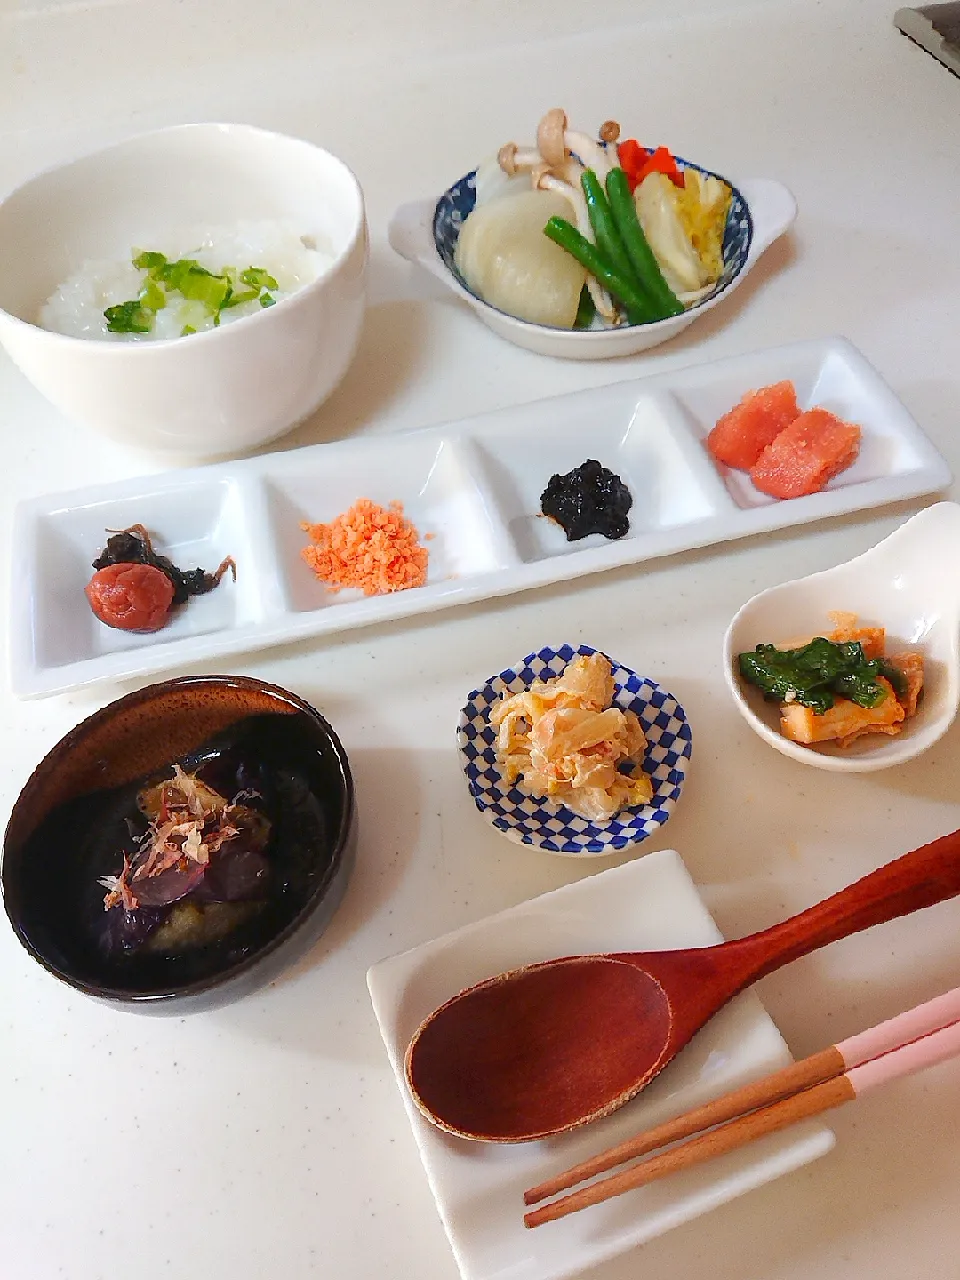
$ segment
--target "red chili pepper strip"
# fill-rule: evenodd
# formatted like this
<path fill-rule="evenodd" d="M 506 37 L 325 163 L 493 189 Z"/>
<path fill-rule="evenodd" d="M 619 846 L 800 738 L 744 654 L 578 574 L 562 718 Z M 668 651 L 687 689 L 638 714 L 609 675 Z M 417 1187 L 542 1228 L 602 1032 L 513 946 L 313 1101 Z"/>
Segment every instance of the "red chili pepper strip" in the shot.
<path fill-rule="evenodd" d="M 684 180 L 673 156 L 666 147 L 658 147 L 647 159 L 637 175 L 637 185 L 643 182 L 646 176 L 653 172 L 662 173 L 678 186 L 684 186 Z"/>
<path fill-rule="evenodd" d="M 626 139 L 618 145 L 618 154 L 620 165 L 631 179 L 641 171 L 647 160 L 650 153 L 638 143 L 636 139 Z"/>

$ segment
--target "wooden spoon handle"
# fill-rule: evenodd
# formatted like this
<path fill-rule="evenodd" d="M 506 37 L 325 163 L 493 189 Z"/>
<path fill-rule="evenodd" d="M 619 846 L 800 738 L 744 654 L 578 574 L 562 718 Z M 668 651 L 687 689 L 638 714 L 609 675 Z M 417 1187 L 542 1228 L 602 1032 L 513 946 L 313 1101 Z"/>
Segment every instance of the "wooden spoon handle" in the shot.
<path fill-rule="evenodd" d="M 744 985 L 832 942 L 879 924 L 960 895 L 960 831 L 955 831 L 915 850 L 882 867 L 839 892 L 780 924 L 756 934 L 725 944 L 724 950 L 737 951 L 749 972 Z"/>

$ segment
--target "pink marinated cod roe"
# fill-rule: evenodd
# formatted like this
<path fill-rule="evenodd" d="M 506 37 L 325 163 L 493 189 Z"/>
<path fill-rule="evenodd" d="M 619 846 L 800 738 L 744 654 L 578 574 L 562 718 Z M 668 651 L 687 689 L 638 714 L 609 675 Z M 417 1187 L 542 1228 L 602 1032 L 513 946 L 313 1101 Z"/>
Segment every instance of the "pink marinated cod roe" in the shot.
<path fill-rule="evenodd" d="M 333 592 L 345 587 L 360 588 L 367 596 L 387 593 L 424 585 L 427 577 L 428 550 L 420 545 L 416 528 L 403 516 L 403 504 L 396 500 L 384 508 L 366 498 L 359 498 L 351 508 L 328 524 L 300 524 L 314 544 L 301 549 L 301 556 L 321 581 Z"/>

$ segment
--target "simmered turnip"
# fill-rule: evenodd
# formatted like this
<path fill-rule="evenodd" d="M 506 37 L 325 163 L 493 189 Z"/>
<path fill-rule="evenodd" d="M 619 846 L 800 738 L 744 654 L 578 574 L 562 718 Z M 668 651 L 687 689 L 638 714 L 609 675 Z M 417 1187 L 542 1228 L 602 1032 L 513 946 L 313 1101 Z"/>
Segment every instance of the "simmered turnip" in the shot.
<path fill-rule="evenodd" d="M 555 192 L 534 190 L 498 199 L 475 209 L 463 224 L 456 248 L 456 266 L 470 289 L 489 304 L 521 320 L 572 329 L 586 275 L 584 267 L 545 236 L 543 229 L 551 215 L 568 216 L 571 210 L 567 198 Z"/>

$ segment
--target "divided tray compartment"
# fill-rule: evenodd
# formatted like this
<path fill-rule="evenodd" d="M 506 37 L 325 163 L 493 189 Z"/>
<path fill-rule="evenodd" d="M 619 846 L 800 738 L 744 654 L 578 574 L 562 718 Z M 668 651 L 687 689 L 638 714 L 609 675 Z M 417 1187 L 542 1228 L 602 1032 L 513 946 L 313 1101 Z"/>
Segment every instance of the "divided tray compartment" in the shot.
<path fill-rule="evenodd" d="M 790 348 L 789 373 L 785 373 L 777 349 L 756 353 L 751 360 L 752 381 L 745 387 L 742 375 L 744 358 L 688 370 L 671 391 L 690 430 L 702 443 L 719 417 L 751 389 L 791 377 L 801 410 L 820 407 L 864 427 L 858 459 L 830 482 L 824 491 L 802 500 L 811 510 L 828 504 L 832 515 L 890 500 L 888 491 L 893 483 L 926 473 L 931 464 L 931 446 L 901 402 L 850 343 L 840 340 L 824 343 L 809 343 Z M 776 514 L 782 502 L 755 489 L 746 472 L 720 466 L 716 469 L 736 506 L 746 512 L 768 511 L 755 517 L 766 529 L 783 524 Z M 857 492 L 853 506 L 843 494 L 851 489 Z"/>
<path fill-rule="evenodd" d="M 18 697 L 45 696 L 94 682 L 142 675 L 309 636 L 325 634 L 536 587 L 581 575 L 935 492 L 951 483 L 950 468 L 896 397 L 851 343 L 835 338 L 797 344 L 574 393 L 412 432 L 338 442 L 29 499 L 15 510 L 9 619 L 11 684 Z M 751 389 L 787 378 L 794 380 L 802 408 L 818 403 L 864 427 L 860 458 L 819 493 L 785 502 L 755 492 L 746 475 L 714 465 L 704 439 L 718 417 Z M 109 629 L 95 620 L 82 593 L 107 532 L 140 523 L 149 529 L 159 550 L 183 568 L 215 569 L 227 554 L 236 560 L 238 576 L 178 610 L 164 629 L 145 636 Z M 309 539 L 300 524 L 331 521 L 361 496 L 385 505 L 400 500 L 430 552 L 426 586 L 370 598 L 357 590 L 327 591 L 299 554 Z M 539 514 L 540 495 L 553 473 L 569 471 L 590 457 L 621 475 L 633 494 L 629 534 L 615 542 L 596 535 L 570 543 L 560 528 Z"/>
<path fill-rule="evenodd" d="M 435 432 L 417 432 L 355 447 L 344 452 L 332 467 L 324 450 L 305 449 L 266 460 L 262 475 L 266 491 L 271 545 L 275 546 L 283 607 L 296 615 L 373 603 L 356 588 L 330 592 L 305 565 L 300 552 L 310 541 L 301 524 L 330 522 L 362 495 L 386 508 L 393 500 L 403 501 L 404 515 L 412 521 L 429 551 L 427 586 L 428 591 L 449 593 L 463 580 L 510 567 L 514 560 L 500 532 L 500 527 L 470 471 L 467 452 L 460 443 Z"/>
<path fill-rule="evenodd" d="M 627 560 L 635 558 L 636 545 L 656 534 L 677 530 L 717 515 L 730 506 L 716 472 L 702 447 L 685 427 L 668 393 L 639 391 L 637 382 L 627 382 L 579 394 L 582 413 L 568 396 L 567 412 L 559 416 L 555 400 L 524 406 L 525 422 L 522 434 L 508 421 L 476 433 L 474 446 L 500 516 L 522 563 L 546 561 L 558 556 L 577 556 L 592 549 L 609 548 L 614 545 L 597 533 L 571 543 L 559 525 L 540 514 L 540 497 L 553 473 L 565 474 L 591 457 L 620 476 L 631 492 L 630 529 L 619 545 Z"/>
<path fill-rule="evenodd" d="M 121 670 L 153 669 L 155 663 L 175 662 L 184 645 L 219 647 L 220 637 L 255 628 L 266 615 L 264 589 L 270 581 L 269 562 L 255 550 L 262 545 L 252 513 L 257 488 L 230 476 L 197 471 L 181 478 L 171 474 L 144 478 L 84 502 L 42 507 L 26 504 L 18 510 L 15 528 L 13 572 L 15 607 L 29 618 L 33 665 L 38 671 Z M 159 632 L 145 634 L 113 629 L 98 622 L 81 593 L 94 572 L 92 564 L 111 534 L 139 523 L 147 527 L 156 549 L 183 569 L 201 568 L 213 572 L 227 555 L 249 568 L 234 584 L 228 571 L 219 587 L 176 610 L 169 624 Z M 23 654 L 21 630 L 14 622 L 14 657 Z M 258 563 L 259 572 L 249 572 Z"/>

